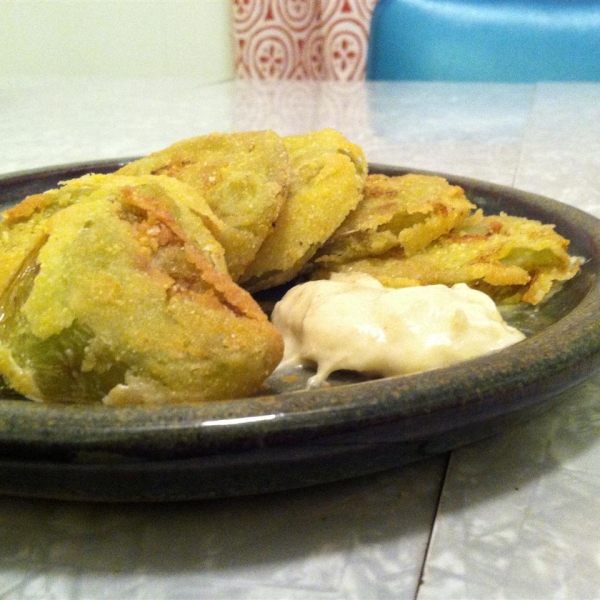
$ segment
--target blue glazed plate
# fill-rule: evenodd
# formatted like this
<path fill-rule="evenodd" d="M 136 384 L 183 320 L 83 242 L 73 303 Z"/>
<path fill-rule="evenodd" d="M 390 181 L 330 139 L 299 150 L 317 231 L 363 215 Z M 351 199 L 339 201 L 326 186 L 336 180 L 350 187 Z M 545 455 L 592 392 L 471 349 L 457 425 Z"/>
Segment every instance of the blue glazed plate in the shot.
<path fill-rule="evenodd" d="M 529 335 L 525 341 L 494 354 L 423 374 L 367 380 L 340 374 L 325 388 L 304 390 L 304 378 L 271 377 L 262 396 L 200 405 L 145 407 L 112 407 L 81 405 L 42 405 L 6 393 L 0 400 L 0 493 L 31 497 L 103 501 L 168 501 L 252 494 L 303 487 L 372 473 L 449 450 L 493 434 L 514 423 L 536 415 L 569 396 L 567 390 L 593 374 L 600 366 L 600 292 L 597 284 L 600 266 L 600 222 L 589 214 L 538 195 L 470 179 L 441 174 L 452 183 L 462 186 L 470 199 L 489 213 L 505 212 L 555 223 L 559 232 L 571 240 L 571 252 L 587 259 L 580 273 L 540 307 L 512 310 L 506 318 Z M 57 167 L 0 178 L 0 205 L 12 205 L 27 195 L 55 187 L 57 182 L 90 172 L 109 173 L 128 161 L 119 160 Z M 371 164 L 371 172 L 402 175 L 407 169 Z"/>

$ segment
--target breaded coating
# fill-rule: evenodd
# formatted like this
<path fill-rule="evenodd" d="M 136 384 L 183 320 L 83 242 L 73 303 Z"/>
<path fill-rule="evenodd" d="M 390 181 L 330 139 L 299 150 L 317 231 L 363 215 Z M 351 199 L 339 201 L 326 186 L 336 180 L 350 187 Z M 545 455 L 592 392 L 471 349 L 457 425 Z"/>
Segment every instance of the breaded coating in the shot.
<path fill-rule="evenodd" d="M 466 197 L 461 187 L 450 185 L 443 177 L 413 174 L 391 177 L 379 174 L 372 174 L 367 177 L 363 198 L 357 207 L 322 247 L 316 258 L 317 262 L 342 262 L 382 254 L 393 248 L 401 247 L 406 256 L 411 256 L 464 221 L 475 207 Z"/>
<path fill-rule="evenodd" d="M 256 291 L 285 283 L 295 277 L 356 206 L 362 197 L 367 171 L 367 163 L 361 148 L 351 143 L 340 133 L 331 128 L 306 134 L 285 137 L 285 145 L 291 161 L 290 186 L 288 196 L 271 235 L 265 240 L 256 257 L 240 280 L 247 290 Z"/>
<path fill-rule="evenodd" d="M 250 295 L 233 282 L 223 266 L 219 268 L 219 245 L 201 219 L 177 202 L 177 191 L 188 186 L 165 177 L 92 176 L 69 182 L 64 188 L 39 195 L 4 213 L 0 229 L 1 252 L 11 255 L 11 274 L 7 278 L 5 269 L 0 282 L 0 372 L 10 387 L 29 398 L 50 402 L 159 403 L 204 401 L 253 395 L 282 358 L 282 338 Z"/>
<path fill-rule="evenodd" d="M 406 256 L 402 250 L 396 249 L 380 256 L 349 261 L 340 265 L 328 264 L 326 268 L 317 269 L 313 275 L 317 278 L 328 277 L 331 272 L 364 272 L 376 278 L 383 284 L 390 287 L 437 284 L 453 285 L 461 282 L 486 292 L 497 302 L 514 303 L 522 301 L 536 305 L 549 293 L 554 283 L 570 279 L 578 272 L 580 260 L 569 256 L 567 250 L 569 242 L 555 231 L 553 226 L 525 218 L 502 215 L 469 219 L 469 225 L 439 239 L 412 256 Z"/>
<path fill-rule="evenodd" d="M 286 197 L 289 173 L 289 162 L 283 139 L 272 131 L 233 133 L 215 133 L 180 141 L 165 149 L 151 154 L 122 167 L 117 173 L 127 175 L 153 174 L 170 176 L 185 182 L 196 188 L 205 198 L 209 206 L 226 226 L 214 234 L 223 246 L 229 270 L 233 279 L 237 280 L 254 258 L 259 248 L 271 230 Z"/>
<path fill-rule="evenodd" d="M 155 211 L 168 211 L 193 241 L 201 247 L 216 268 L 222 272 L 227 273 L 223 249 L 213 236 L 224 226 L 208 206 L 203 198 L 194 189 L 179 181 L 162 176 L 151 176 L 135 177 L 115 175 L 102 175 L 90 174 L 77 179 L 64 182 L 60 188 L 29 196 L 15 206 L 2 212 L 3 224 L 10 226 L 10 235 L 5 234 L 0 246 L 5 260 L 0 265 L 0 286 L 4 280 L 3 277 L 10 276 L 14 268 L 13 261 L 20 262 L 27 251 L 26 247 L 32 243 L 32 231 L 52 214 L 75 203 L 88 202 L 100 199 L 107 200 L 118 198 L 122 194 L 135 195 L 138 203 L 148 202 L 153 206 Z"/>
<path fill-rule="evenodd" d="M 124 195 L 130 198 L 130 202 L 150 210 L 152 214 L 162 214 L 164 219 L 174 219 L 178 226 L 201 250 L 217 270 L 223 273 L 228 273 L 224 249 L 216 239 L 226 226 L 215 214 L 201 195 L 192 187 L 185 183 L 169 177 L 152 175 L 140 176 L 129 176 L 114 174 L 107 175 L 90 175 L 66 182 L 60 193 L 61 197 L 68 194 L 73 202 L 80 202 L 106 198 L 114 199 Z"/>

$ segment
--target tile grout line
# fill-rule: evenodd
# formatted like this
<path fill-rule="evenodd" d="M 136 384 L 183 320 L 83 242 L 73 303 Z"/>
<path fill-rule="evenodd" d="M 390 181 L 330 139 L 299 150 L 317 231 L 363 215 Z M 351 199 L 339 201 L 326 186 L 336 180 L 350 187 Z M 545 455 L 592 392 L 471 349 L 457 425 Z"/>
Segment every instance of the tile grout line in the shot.
<path fill-rule="evenodd" d="M 452 451 L 448 451 L 445 462 L 444 471 L 436 503 L 435 513 L 425 548 L 424 556 L 415 591 L 414 600 L 418 600 L 421 588 L 424 582 L 424 575 L 429 556 L 434 531 L 440 511 L 441 501 L 446 484 L 448 480 L 448 475 L 449 467 L 452 455 Z"/>
<path fill-rule="evenodd" d="M 512 178 L 512 187 L 518 186 L 517 182 L 521 173 L 522 160 L 528 136 L 532 126 L 532 116 L 535 111 L 537 102 L 539 95 L 539 84 L 536 83 L 533 89 L 526 121 L 522 134 L 518 156 Z"/>

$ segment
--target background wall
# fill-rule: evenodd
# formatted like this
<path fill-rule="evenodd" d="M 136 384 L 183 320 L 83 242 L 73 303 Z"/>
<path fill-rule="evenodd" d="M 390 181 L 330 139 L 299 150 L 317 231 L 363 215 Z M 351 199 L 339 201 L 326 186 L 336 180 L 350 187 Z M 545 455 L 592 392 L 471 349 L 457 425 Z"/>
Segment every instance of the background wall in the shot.
<path fill-rule="evenodd" d="M 0 0 L 0 75 L 37 75 L 192 76 L 203 82 L 231 79 L 234 75 L 231 0 Z"/>

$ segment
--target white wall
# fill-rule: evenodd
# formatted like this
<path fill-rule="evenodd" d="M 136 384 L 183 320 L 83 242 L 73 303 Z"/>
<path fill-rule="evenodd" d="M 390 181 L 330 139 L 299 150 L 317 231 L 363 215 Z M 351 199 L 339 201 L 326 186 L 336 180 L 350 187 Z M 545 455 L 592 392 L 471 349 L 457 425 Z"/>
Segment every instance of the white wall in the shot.
<path fill-rule="evenodd" d="M 0 76 L 13 75 L 37 75 L 192 76 L 203 82 L 219 81 L 233 78 L 234 72 L 233 65 L 232 0 L 0 0 Z"/>

